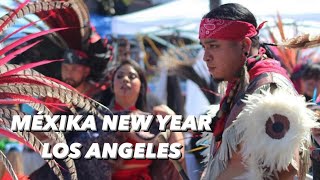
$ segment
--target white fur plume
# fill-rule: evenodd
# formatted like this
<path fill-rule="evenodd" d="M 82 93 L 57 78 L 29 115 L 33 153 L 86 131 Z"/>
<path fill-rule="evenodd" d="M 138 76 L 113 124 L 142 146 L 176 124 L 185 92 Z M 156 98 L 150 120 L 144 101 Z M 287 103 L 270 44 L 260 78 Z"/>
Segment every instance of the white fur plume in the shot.
<path fill-rule="evenodd" d="M 205 149 L 201 154 L 204 158 L 204 161 L 203 159 L 202 163 L 207 164 L 209 160 L 210 148 L 214 148 L 212 147 L 210 147 L 213 140 L 213 133 L 211 132 L 202 132 L 201 137 L 196 143 L 197 146 L 205 146 L 209 147 Z M 208 112 L 207 110 L 206 114 L 213 118 L 216 114 L 219 109 L 219 104 L 214 104 L 216 105 L 210 105 L 208 108 Z"/>
<path fill-rule="evenodd" d="M 234 123 L 238 134 L 243 133 L 241 140 L 242 148 L 241 152 L 247 164 L 250 168 L 251 161 L 259 162 L 260 166 L 270 168 L 269 172 L 285 170 L 292 161 L 296 150 L 300 150 L 308 147 L 304 147 L 306 142 L 310 141 L 311 128 L 319 126 L 316 122 L 315 114 L 309 109 L 306 106 L 305 98 L 289 94 L 280 90 L 277 90 L 272 94 L 268 92 L 263 92 L 263 94 L 258 94 L 248 95 L 245 101 L 246 105 L 238 116 Z M 271 138 L 266 132 L 266 124 L 269 118 L 274 122 L 272 118 L 274 114 L 285 116 L 289 122 L 289 128 L 282 138 Z M 259 175 L 261 170 L 257 170 Z M 253 176 L 252 171 L 249 176 Z"/>
<path fill-rule="evenodd" d="M 206 146 L 207 148 L 201 152 L 201 154 L 204 158 L 202 162 L 203 163 L 206 165 L 208 163 L 209 159 L 210 149 L 212 147 L 210 147 L 213 140 L 213 133 L 209 132 L 202 132 L 201 136 L 201 140 L 200 138 L 196 143 L 197 146 Z"/>

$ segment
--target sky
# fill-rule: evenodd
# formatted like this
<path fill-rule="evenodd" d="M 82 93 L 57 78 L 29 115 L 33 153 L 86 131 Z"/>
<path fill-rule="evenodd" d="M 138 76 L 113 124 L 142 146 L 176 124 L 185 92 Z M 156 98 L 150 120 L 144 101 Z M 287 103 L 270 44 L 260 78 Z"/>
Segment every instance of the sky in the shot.
<path fill-rule="evenodd" d="M 197 30 L 198 22 L 205 13 L 209 11 L 209 0 L 178 0 L 171 2 L 172 5 L 177 4 L 171 8 L 169 8 L 165 4 L 163 5 L 127 15 L 116 17 L 112 19 L 108 18 L 102 19 L 102 17 L 93 18 L 93 23 L 98 26 L 98 31 L 102 29 L 101 33 L 105 33 L 107 29 L 109 32 L 129 34 L 133 35 L 139 32 L 151 32 L 158 27 L 164 28 L 172 26 L 182 27 L 187 30 L 191 29 L 196 32 Z M 320 13 L 319 8 L 320 0 L 263 0 L 221 0 L 222 3 L 239 3 L 245 6 L 257 16 L 258 23 L 267 20 L 269 26 L 274 26 L 273 22 L 278 11 L 282 17 L 285 23 L 298 23 L 300 31 L 310 33 L 316 33 L 320 27 Z M 13 0 L 1 0 L 0 4 L 4 4 L 13 7 Z M 25 21 L 22 20 L 16 23 L 26 24 Z M 0 11 L 0 16 L 5 13 Z M 184 2 L 182 3 L 174 3 L 176 2 Z"/>
<path fill-rule="evenodd" d="M 224 3 L 239 3 L 245 6 L 246 7 L 256 15 L 267 14 L 273 14 L 277 12 L 278 11 L 282 12 L 284 14 L 293 14 L 297 15 L 298 14 L 302 15 L 308 13 L 319 13 L 319 9 L 320 1 L 318 0 L 302 0 L 304 1 L 298 0 L 221 0 L 223 4 Z"/>

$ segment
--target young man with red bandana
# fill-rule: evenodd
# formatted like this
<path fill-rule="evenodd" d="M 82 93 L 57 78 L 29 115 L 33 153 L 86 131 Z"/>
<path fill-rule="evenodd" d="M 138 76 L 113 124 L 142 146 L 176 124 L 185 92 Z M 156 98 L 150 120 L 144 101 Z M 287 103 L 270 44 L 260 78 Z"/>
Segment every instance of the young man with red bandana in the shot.
<path fill-rule="evenodd" d="M 310 127 L 314 125 L 313 114 L 301 103 L 299 97 L 287 75 L 286 70 L 282 68 L 279 62 L 266 56 L 266 50 L 259 47 L 259 39 L 258 34 L 264 23 L 258 26 L 254 15 L 246 8 L 238 4 L 224 4 L 206 14 L 201 21 L 199 33 L 200 42 L 205 51 L 204 59 L 213 78 L 228 82 L 227 89 L 225 95 L 220 104 L 220 109 L 213 119 L 212 128 L 214 137 L 211 144 L 207 167 L 203 175 L 203 179 L 231 179 L 235 178 L 246 179 L 264 179 L 268 178 L 285 180 L 292 179 L 297 175 L 301 180 L 305 177 L 308 166 L 307 159 L 309 158 L 307 149 L 309 141 L 304 138 L 310 134 Z"/>

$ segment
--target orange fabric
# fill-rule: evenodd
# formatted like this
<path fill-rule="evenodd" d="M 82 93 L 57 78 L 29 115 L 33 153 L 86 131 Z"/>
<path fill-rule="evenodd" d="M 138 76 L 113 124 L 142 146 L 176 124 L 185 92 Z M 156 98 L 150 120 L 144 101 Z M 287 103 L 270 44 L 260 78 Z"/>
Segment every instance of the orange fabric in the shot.
<path fill-rule="evenodd" d="M 1 180 L 13 180 L 13 179 L 10 174 L 6 171 L 3 176 Z M 19 174 L 21 175 L 18 174 L 18 176 L 17 174 L 18 180 L 30 180 L 28 176 L 23 175 Z"/>

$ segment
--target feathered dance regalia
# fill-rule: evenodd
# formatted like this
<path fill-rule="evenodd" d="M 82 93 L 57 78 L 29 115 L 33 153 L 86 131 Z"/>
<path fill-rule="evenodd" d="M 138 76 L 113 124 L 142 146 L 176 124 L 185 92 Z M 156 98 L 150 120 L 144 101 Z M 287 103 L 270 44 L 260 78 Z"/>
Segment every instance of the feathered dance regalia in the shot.
<path fill-rule="evenodd" d="M 272 94 L 268 92 L 262 92 L 262 94 L 256 94 L 250 95 L 243 101 L 247 104 L 234 122 L 234 126 L 237 133 L 241 135 L 240 141 L 242 144 L 242 155 L 247 163 L 248 167 L 248 174 L 246 174 L 246 179 L 261 179 L 265 178 L 265 167 L 269 167 L 268 172 L 278 172 L 287 170 L 289 162 L 297 169 L 300 169 L 299 173 L 300 179 L 304 179 L 308 170 L 309 156 L 310 155 L 308 147 L 312 146 L 310 141 L 311 133 L 310 129 L 317 126 L 316 120 L 313 111 L 307 108 L 307 104 L 304 97 L 297 96 L 279 91 Z M 299 149 L 300 161 L 294 161 L 297 155 L 296 149 Z M 295 148 L 288 148 L 289 145 Z"/>
<path fill-rule="evenodd" d="M 37 14 L 48 26 L 50 30 L 44 30 L 40 32 L 27 35 L 10 43 L 0 50 L 1 59 L 0 60 L 0 103 L 4 105 L 13 104 L 28 104 L 37 111 L 49 115 L 53 115 L 47 107 L 53 107 L 60 108 L 66 106 L 75 114 L 77 108 L 101 118 L 103 117 L 102 111 L 107 111 L 108 109 L 97 102 L 89 98 L 84 96 L 71 87 L 55 79 L 47 77 L 31 69 L 34 67 L 52 62 L 47 60 L 42 61 L 19 66 L 20 65 L 6 64 L 18 55 L 37 45 L 42 43 L 39 41 L 27 44 L 28 41 L 31 41 L 42 36 L 50 34 L 50 37 L 63 48 L 69 48 L 83 50 L 95 49 L 92 41 L 92 33 L 88 13 L 86 6 L 82 0 L 58 1 L 52 1 L 30 2 L 28 0 L 20 4 L 17 9 L 12 11 L 0 18 L 0 32 L 2 35 L 8 27 L 13 24 L 16 19 L 24 17 L 27 14 Z M 11 138 L 14 138 L 27 145 L 37 152 L 42 152 L 43 144 L 37 137 L 44 136 L 51 142 L 56 143 L 67 143 L 63 133 L 54 131 L 37 133 L 24 131 L 13 132 L 10 130 L 12 117 L 14 115 L 19 115 L 23 117 L 24 113 L 10 108 L 2 107 L 0 110 L 1 129 L 0 133 Z M 64 160 L 66 166 L 66 170 L 69 171 L 71 179 L 77 179 L 77 174 L 75 164 L 72 159 L 68 158 Z M 4 153 L 0 151 L 0 157 L 11 176 L 16 180 L 18 179 Z M 61 170 L 55 160 L 48 160 L 47 162 L 59 179 L 63 179 Z M 13 35 L 30 26 L 35 25 L 36 22 L 33 22 L 4 37 L 0 40 L 2 44 Z M 48 97 L 59 99 L 61 103 L 46 103 L 40 99 Z M 100 54 L 104 52 L 95 52 L 95 54 Z M 105 48 L 105 53 L 109 52 Z"/>
<path fill-rule="evenodd" d="M 238 142 L 241 142 L 241 154 L 247 167 L 248 172 L 241 177 L 245 179 L 260 179 L 271 178 L 278 175 L 275 172 L 287 171 L 290 163 L 294 168 L 298 170 L 298 179 L 305 179 L 311 164 L 310 159 L 310 149 L 312 145 L 311 138 L 311 128 L 319 128 L 318 117 L 309 107 L 315 105 L 306 101 L 304 96 L 289 91 L 285 88 L 293 85 L 291 83 L 278 88 L 272 92 L 263 91 L 259 94 L 255 94 L 247 95 L 243 100 L 245 105 L 229 130 L 235 130 L 239 137 Z M 287 48 L 296 49 L 309 48 L 319 46 L 319 35 L 305 34 L 274 45 L 278 46 L 278 48 L 289 49 Z M 289 144 L 292 148 L 288 148 Z"/>
<path fill-rule="evenodd" d="M 223 129 L 221 133 L 215 134 L 210 147 L 210 152 L 206 152 L 209 160 L 203 178 L 208 179 L 222 179 L 233 173 L 231 168 L 238 168 L 243 166 L 244 170 L 233 172 L 237 179 L 248 179 L 252 180 L 263 179 L 279 179 L 279 174 L 288 171 L 296 170 L 298 179 L 305 179 L 310 163 L 311 131 L 312 128 L 319 128 L 316 115 L 312 110 L 307 107 L 312 104 L 306 102 L 305 98 L 296 92 L 285 70 L 281 67 L 279 62 L 269 58 L 265 54 L 265 49 L 260 49 L 258 55 L 247 58 L 246 71 L 238 82 L 238 86 L 232 86 L 232 84 L 228 84 L 226 100 L 221 104 L 220 109 L 213 118 L 213 129 Z M 306 48 L 312 46 L 319 45 L 319 36 L 302 35 L 277 45 L 287 48 Z M 228 102 L 232 102 L 233 105 L 227 116 L 221 116 L 221 111 L 225 110 Z M 231 93 L 235 97 L 233 100 L 229 99 Z M 205 136 L 202 141 L 209 139 Z M 225 121 L 219 121 L 224 117 Z M 219 124 L 219 122 L 224 122 L 225 124 Z"/>

